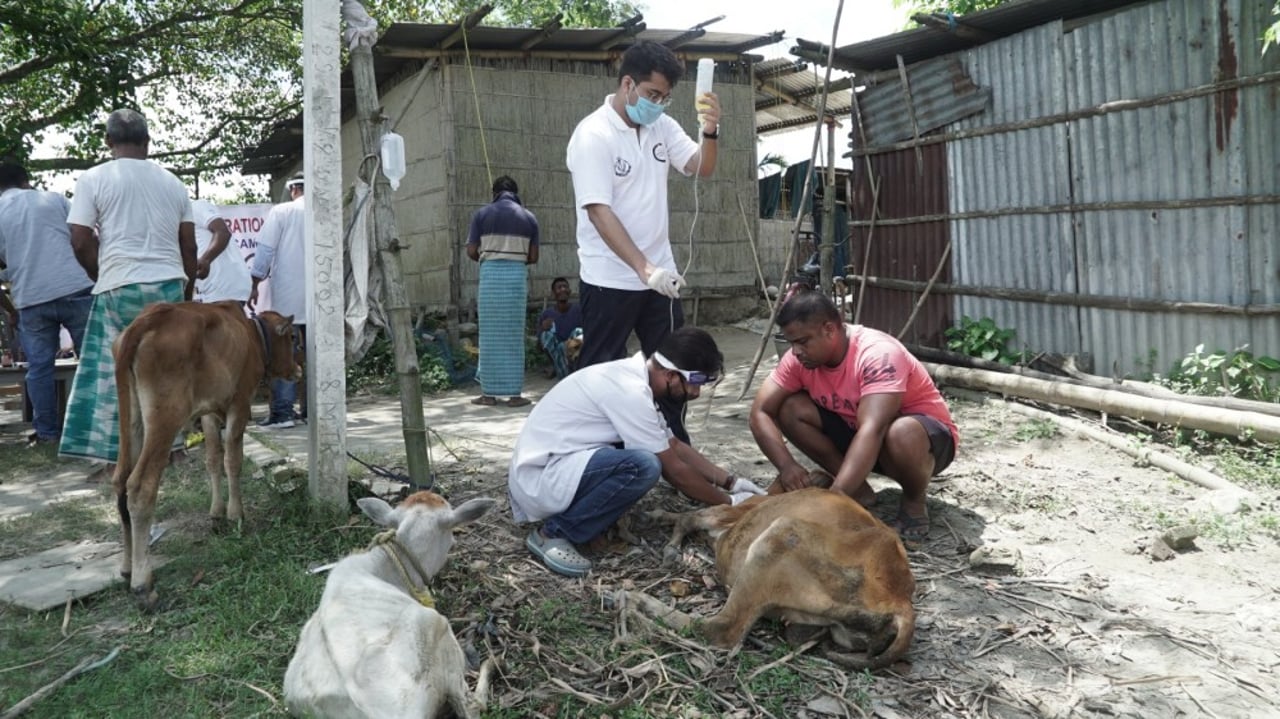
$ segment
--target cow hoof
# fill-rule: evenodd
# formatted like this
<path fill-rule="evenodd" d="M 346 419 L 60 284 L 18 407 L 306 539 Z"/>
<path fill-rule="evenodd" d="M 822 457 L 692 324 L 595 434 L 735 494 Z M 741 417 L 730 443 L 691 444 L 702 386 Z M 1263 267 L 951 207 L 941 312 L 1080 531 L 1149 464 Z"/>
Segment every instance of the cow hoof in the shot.
<path fill-rule="evenodd" d="M 728 627 L 724 623 L 718 622 L 713 618 L 704 622 L 701 627 L 702 634 L 711 646 L 724 650 L 732 650 L 739 642 L 732 639 L 727 634 Z"/>
<path fill-rule="evenodd" d="M 154 589 L 145 587 L 132 589 L 135 598 L 141 610 L 146 613 L 153 613 L 159 609 L 159 598 L 158 594 Z"/>

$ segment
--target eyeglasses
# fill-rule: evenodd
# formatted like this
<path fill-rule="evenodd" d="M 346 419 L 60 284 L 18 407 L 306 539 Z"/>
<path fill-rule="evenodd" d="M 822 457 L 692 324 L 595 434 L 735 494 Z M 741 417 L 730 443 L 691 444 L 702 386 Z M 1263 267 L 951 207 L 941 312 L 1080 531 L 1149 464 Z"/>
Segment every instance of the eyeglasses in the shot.
<path fill-rule="evenodd" d="M 653 358 L 659 365 L 666 369 L 678 372 L 685 380 L 689 384 L 693 386 L 713 385 L 719 381 L 720 377 L 716 374 L 707 374 L 700 371 L 692 371 L 681 369 L 659 352 L 655 352 Z"/>
<path fill-rule="evenodd" d="M 642 95 L 642 91 L 638 84 L 633 81 L 634 92 L 639 96 L 644 96 L 650 101 L 663 107 L 668 107 L 671 103 L 673 99 L 670 94 L 664 95 L 655 89 L 651 89 L 644 91 Z"/>

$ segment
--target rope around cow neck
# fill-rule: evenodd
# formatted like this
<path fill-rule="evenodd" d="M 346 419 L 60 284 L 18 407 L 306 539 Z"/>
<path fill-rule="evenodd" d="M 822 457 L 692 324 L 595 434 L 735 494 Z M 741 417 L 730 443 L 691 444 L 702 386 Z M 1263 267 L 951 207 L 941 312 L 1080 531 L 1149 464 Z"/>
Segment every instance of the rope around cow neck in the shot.
<path fill-rule="evenodd" d="M 428 608 L 434 608 L 435 602 L 428 586 L 429 576 L 417 560 L 397 539 L 395 529 L 389 529 L 374 536 L 369 546 L 370 552 L 377 547 L 382 548 L 398 570 L 411 596 L 421 605 Z M 419 589 L 410 576 L 404 564 L 404 559 L 408 561 L 410 565 L 422 579 L 423 586 Z M 402 560 L 401 554 L 405 555 Z"/>

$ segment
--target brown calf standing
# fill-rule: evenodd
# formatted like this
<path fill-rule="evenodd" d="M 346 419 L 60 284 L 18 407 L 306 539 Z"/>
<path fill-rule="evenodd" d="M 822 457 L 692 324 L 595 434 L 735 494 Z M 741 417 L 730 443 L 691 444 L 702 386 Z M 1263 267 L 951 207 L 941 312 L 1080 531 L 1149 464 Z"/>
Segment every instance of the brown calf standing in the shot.
<path fill-rule="evenodd" d="M 676 521 L 670 545 L 678 546 L 690 531 L 705 530 L 715 541 L 716 568 L 721 581 L 731 589 L 723 610 L 702 625 L 711 644 L 728 649 L 738 644 L 760 616 L 776 617 L 792 624 L 829 627 L 833 640 L 845 650 L 860 646 L 854 635 L 865 637 L 866 656 L 841 653 L 831 657 L 855 669 L 887 667 L 906 653 L 914 634 L 915 612 L 912 604 L 915 582 L 903 547 L 896 533 L 845 494 L 813 487 L 788 493 L 755 497 L 735 506 L 721 505 L 687 513 L 655 513 L 659 518 Z"/>
<path fill-rule="evenodd" d="M 190 420 L 200 416 L 206 444 L 206 465 L 210 481 L 212 518 L 243 519 L 239 479 L 243 454 L 243 432 L 250 417 L 252 394 L 262 378 L 297 378 L 301 371 L 294 359 L 292 318 L 266 311 L 254 319 L 247 318 L 238 304 L 230 302 L 207 304 L 189 303 L 158 303 L 147 308 L 120 334 L 113 347 L 119 403 L 120 432 L 119 457 L 113 480 L 122 527 L 124 548 L 122 571 L 143 608 L 153 609 L 157 598 L 147 549 L 159 484 L 174 438 Z M 223 501 L 220 484 L 224 466 L 228 485 L 228 501 Z M 225 437 L 220 433 L 219 420 L 225 423 Z"/>

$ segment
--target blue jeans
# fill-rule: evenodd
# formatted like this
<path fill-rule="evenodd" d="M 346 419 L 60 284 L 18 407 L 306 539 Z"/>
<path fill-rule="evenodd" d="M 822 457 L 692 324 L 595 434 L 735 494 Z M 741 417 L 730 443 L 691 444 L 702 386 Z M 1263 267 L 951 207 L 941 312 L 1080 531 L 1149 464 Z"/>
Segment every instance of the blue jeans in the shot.
<path fill-rule="evenodd" d="M 42 439 L 57 439 L 61 433 L 61 420 L 54 380 L 54 365 L 60 342 L 60 327 L 66 327 L 71 336 L 75 350 L 79 354 L 94 296 L 88 290 L 19 309 L 19 338 L 29 364 L 26 379 L 27 393 L 33 408 L 33 423 L 37 436 Z"/>
<path fill-rule="evenodd" d="M 561 513 L 545 520 L 542 528 L 543 534 L 550 538 L 564 538 L 575 544 L 583 544 L 602 534 L 655 485 L 661 475 L 661 462 L 654 453 L 640 450 L 603 448 L 596 451 L 588 463 L 577 491 L 569 507 Z"/>
<path fill-rule="evenodd" d="M 296 415 L 295 406 L 297 395 L 297 383 L 292 381 L 274 378 L 271 382 L 271 397 L 269 415 L 272 420 L 294 419 Z"/>
<path fill-rule="evenodd" d="M 300 416 L 295 409 L 297 398 L 297 382 L 281 379 L 274 379 L 270 381 L 271 397 L 269 413 L 269 419 L 274 420 L 294 419 Z M 295 345 L 294 350 L 295 356 L 304 349 L 301 345 L 305 325 L 295 324 Z"/>

